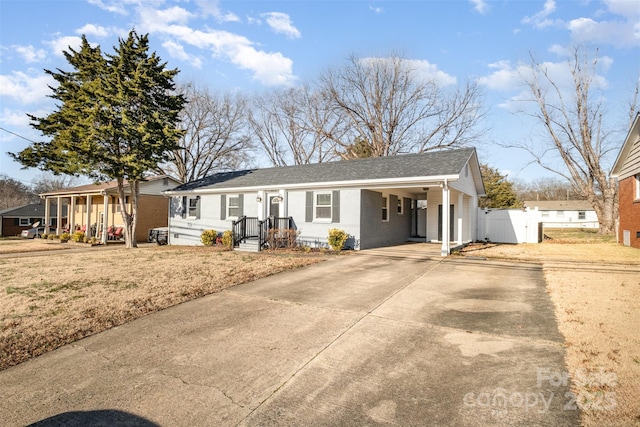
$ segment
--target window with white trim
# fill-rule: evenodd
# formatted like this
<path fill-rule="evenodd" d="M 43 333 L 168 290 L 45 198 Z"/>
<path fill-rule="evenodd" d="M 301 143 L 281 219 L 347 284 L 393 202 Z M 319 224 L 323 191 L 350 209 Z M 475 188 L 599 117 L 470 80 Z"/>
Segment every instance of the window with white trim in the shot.
<path fill-rule="evenodd" d="M 239 195 L 230 195 L 229 197 L 228 195 L 227 217 L 236 217 L 236 218 L 240 216 L 240 199 Z"/>
<path fill-rule="evenodd" d="M 586 218 L 586 211 L 578 211 L 578 219 L 581 220 L 585 220 Z"/>
<path fill-rule="evenodd" d="M 19 225 L 22 226 L 28 226 L 30 225 L 30 221 L 29 218 L 19 218 Z"/>
<path fill-rule="evenodd" d="M 635 175 L 635 195 L 634 200 L 640 200 L 640 174 L 636 174 L 638 175 Z"/>
<path fill-rule="evenodd" d="M 195 217 L 196 215 L 198 204 L 198 200 L 195 198 L 189 198 L 188 203 L 189 201 L 188 210 L 188 216 L 191 217 Z"/>
<path fill-rule="evenodd" d="M 397 200 L 397 214 L 402 215 L 403 213 L 403 207 L 404 203 L 403 202 L 404 198 L 402 197 L 398 197 Z"/>
<path fill-rule="evenodd" d="M 389 198 L 385 196 L 383 196 L 382 199 L 382 221 L 388 221 L 389 219 L 388 215 L 389 205 Z"/>
<path fill-rule="evenodd" d="M 314 211 L 316 220 L 332 220 L 332 192 L 326 192 L 319 193 L 315 193 L 315 201 Z"/>

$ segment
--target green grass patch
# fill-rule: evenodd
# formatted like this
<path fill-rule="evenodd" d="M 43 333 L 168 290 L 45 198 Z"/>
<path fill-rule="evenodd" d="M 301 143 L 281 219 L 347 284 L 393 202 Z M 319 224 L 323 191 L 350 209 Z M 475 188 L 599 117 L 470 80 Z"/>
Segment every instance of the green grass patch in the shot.
<path fill-rule="evenodd" d="M 554 243 L 616 243 L 616 238 L 615 234 L 606 235 L 602 234 L 599 234 L 598 229 L 584 228 L 544 228 L 545 242 Z"/>

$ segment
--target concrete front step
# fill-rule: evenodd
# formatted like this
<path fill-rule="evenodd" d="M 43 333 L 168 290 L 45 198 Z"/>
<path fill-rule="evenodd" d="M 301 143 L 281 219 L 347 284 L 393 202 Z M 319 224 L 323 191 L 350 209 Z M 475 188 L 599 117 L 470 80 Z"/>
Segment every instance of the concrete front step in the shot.
<path fill-rule="evenodd" d="M 247 240 L 247 241 L 239 243 L 238 247 L 235 248 L 235 250 L 249 252 L 259 252 L 259 244 L 257 240 Z"/>

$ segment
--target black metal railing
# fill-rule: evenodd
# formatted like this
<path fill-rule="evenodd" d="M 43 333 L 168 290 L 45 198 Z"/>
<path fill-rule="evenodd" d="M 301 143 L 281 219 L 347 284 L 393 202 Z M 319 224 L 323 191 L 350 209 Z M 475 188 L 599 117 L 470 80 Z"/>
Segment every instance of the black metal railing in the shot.
<path fill-rule="evenodd" d="M 246 242 L 247 239 L 257 239 L 259 244 L 259 249 L 264 248 L 267 242 L 269 234 L 269 230 L 278 229 L 288 229 L 293 228 L 293 217 L 269 217 L 261 221 L 256 217 L 241 216 L 238 220 L 232 222 L 232 227 L 234 239 L 234 247 L 238 246 L 241 242 Z"/>

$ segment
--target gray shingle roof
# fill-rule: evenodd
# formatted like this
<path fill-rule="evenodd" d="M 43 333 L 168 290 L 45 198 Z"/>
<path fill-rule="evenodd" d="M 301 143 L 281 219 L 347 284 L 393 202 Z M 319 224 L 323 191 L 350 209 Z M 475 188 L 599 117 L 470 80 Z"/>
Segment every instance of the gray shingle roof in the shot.
<path fill-rule="evenodd" d="M 45 212 L 45 208 L 43 203 L 38 203 L 7 209 L 0 211 L 0 215 L 4 217 L 44 217 Z M 50 216 L 53 218 L 57 217 L 57 207 L 52 204 L 51 209 Z M 63 205 L 63 216 L 67 216 L 67 205 Z"/>
<path fill-rule="evenodd" d="M 428 152 L 420 154 L 412 154 L 302 165 L 269 168 L 217 173 L 201 179 L 178 186 L 172 191 L 189 191 L 199 189 L 216 189 L 271 186 L 283 186 L 295 184 L 320 184 L 330 182 L 341 182 L 382 179 L 438 176 L 459 174 L 474 152 L 473 148 L 460 149 Z"/>

